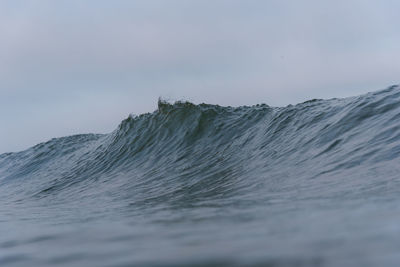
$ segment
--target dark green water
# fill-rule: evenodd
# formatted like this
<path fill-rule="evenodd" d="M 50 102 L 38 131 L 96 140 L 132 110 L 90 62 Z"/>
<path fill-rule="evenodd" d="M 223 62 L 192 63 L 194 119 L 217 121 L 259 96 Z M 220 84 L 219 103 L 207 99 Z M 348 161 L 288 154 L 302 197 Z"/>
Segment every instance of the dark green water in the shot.
<path fill-rule="evenodd" d="M 274 108 L 264 105 L 236 108 L 202 104 L 180 103 L 171 104 L 160 102 L 157 111 L 124 120 L 114 132 L 104 135 L 80 135 L 54 139 L 21 152 L 0 154 L 0 266 L 9 266 L 218 266 L 400 266 L 400 127 L 400 87 L 393 86 L 384 90 L 346 99 L 316 100 L 282 108 Z"/>

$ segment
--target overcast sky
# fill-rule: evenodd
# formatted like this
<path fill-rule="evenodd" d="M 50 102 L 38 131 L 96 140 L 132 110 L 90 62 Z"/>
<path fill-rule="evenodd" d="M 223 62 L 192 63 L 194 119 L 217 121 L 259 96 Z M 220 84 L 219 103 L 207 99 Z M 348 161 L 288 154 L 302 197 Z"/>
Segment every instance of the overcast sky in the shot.
<path fill-rule="evenodd" d="M 314 98 L 346 97 L 380 89 L 399 83 L 400 61 L 400 1 L 395 0 L 291 1 L 245 0 L 241 1 L 229 0 L 162 0 L 158 1 L 44 0 L 38 1 L 0 0 L 0 153 L 21 150 L 54 137 L 90 132 L 105 133 L 112 131 L 129 113 L 137 114 L 154 111 L 159 96 L 172 100 L 184 99 L 197 103 L 201 102 L 224 105 L 248 105 L 264 103 L 274 106 L 293 104 Z"/>

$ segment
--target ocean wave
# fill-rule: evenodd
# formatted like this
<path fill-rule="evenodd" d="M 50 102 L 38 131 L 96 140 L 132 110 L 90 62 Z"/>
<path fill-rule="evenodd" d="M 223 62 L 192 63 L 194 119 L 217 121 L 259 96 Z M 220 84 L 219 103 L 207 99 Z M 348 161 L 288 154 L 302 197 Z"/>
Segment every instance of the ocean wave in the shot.
<path fill-rule="evenodd" d="M 17 180 L 39 180 L 38 185 L 30 187 L 25 194 L 43 197 L 74 185 L 79 189 L 79 183 L 89 180 L 106 180 L 112 183 L 111 178 L 123 174 L 126 184 L 148 183 L 155 187 L 160 186 L 171 187 L 167 191 L 171 193 L 190 191 L 207 195 L 228 193 L 234 187 L 246 188 L 251 183 L 263 182 L 279 170 L 287 172 L 301 172 L 303 180 L 309 177 L 316 178 L 345 169 L 357 168 L 371 168 L 381 162 L 393 160 L 399 156 L 400 146 L 400 92 L 399 87 L 393 86 L 388 89 L 356 97 L 326 100 L 311 100 L 297 105 L 280 108 L 274 108 L 264 104 L 234 108 L 203 104 L 197 105 L 187 102 L 170 103 L 159 101 L 156 112 L 135 116 L 130 116 L 120 124 L 114 132 L 106 135 L 78 135 L 55 139 L 35 146 L 25 151 L 1 155 L 0 159 L 1 183 L 5 184 Z"/>
<path fill-rule="evenodd" d="M 240 231 L 244 236 L 257 236 L 251 229 L 262 231 L 264 223 L 271 221 L 270 227 L 299 227 L 304 230 L 296 232 L 307 245 L 313 235 L 302 236 L 308 229 L 303 217 L 294 212 L 299 209 L 305 210 L 322 205 L 324 209 L 311 209 L 322 222 L 330 200 L 335 208 L 356 206 L 368 199 L 396 199 L 399 192 L 397 184 L 400 152 L 400 86 L 393 86 L 383 90 L 351 98 L 323 100 L 316 99 L 285 107 L 271 107 L 265 104 L 250 106 L 232 107 L 184 102 L 169 103 L 159 100 L 157 111 L 137 116 L 128 116 L 112 133 L 78 135 L 53 139 L 21 152 L 0 154 L 0 197 L 4 207 L 9 207 L 8 214 L 36 223 L 48 220 L 54 225 L 71 224 L 100 218 L 121 221 L 126 217 L 133 216 L 136 224 L 143 222 L 140 229 L 147 229 L 148 225 L 171 227 L 171 221 L 181 226 L 188 217 L 191 222 L 202 225 L 201 229 L 209 229 L 210 225 L 200 223 L 212 221 L 216 225 L 229 225 L 233 222 L 247 226 Z M 218 232 L 216 227 L 213 235 L 220 237 L 225 245 L 234 241 L 227 231 Z M 189 240 L 201 243 L 199 236 L 182 226 Z M 347 208 L 342 208 L 340 225 L 346 226 L 345 214 L 352 214 Z M 301 220 L 293 226 L 290 217 L 281 217 L 284 212 Z M 165 228 L 161 227 L 158 240 L 172 242 L 169 238 L 162 239 Z M 255 246 L 262 248 L 265 241 L 254 238 Z M 325 234 L 319 233 L 319 243 L 330 238 Z M 278 244 L 281 237 L 275 237 L 267 247 Z M 342 234 L 347 228 L 336 229 L 336 222 L 333 226 L 337 234 Z M 329 213 L 330 222 L 335 222 L 335 212 Z M 291 242 L 283 232 L 276 230 L 287 242 Z M 316 227 L 323 227 L 314 221 L 307 221 Z M 205 247 L 201 247 L 208 256 L 211 252 Z M 221 247 L 213 247 L 222 255 Z M 150 242 L 148 238 L 142 238 L 143 243 Z M 218 241 L 206 234 L 208 240 Z M 272 258 L 268 258 L 260 262 L 270 262 Z M 80 240 L 81 232 L 75 237 Z M 172 265 L 180 263 L 172 260 Z M 183 248 L 176 244 L 175 248 Z M 273 255 L 281 255 L 275 251 Z"/>

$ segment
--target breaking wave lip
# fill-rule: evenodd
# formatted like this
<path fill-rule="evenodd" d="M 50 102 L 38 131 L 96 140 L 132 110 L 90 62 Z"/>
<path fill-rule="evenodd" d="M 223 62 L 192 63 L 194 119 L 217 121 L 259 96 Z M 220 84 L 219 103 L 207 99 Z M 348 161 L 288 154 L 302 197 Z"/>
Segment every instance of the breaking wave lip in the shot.
<path fill-rule="evenodd" d="M 253 106 L 231 107 L 203 104 L 196 105 L 189 102 L 177 102 L 172 104 L 159 100 L 156 112 L 129 117 L 120 123 L 117 129 L 109 134 L 86 134 L 54 139 L 21 152 L 0 155 L 1 185 L 29 180 L 29 187 L 24 190 L 19 189 L 18 194 L 28 198 L 37 197 L 42 198 L 68 190 L 70 194 L 81 194 L 90 189 L 87 185 L 95 181 L 112 184 L 117 179 L 122 186 L 118 189 L 123 192 L 142 187 L 133 201 L 157 199 L 168 200 L 183 198 L 227 197 L 258 188 L 260 184 L 270 183 L 278 176 L 290 188 L 309 180 L 338 175 L 342 172 L 358 168 L 370 170 L 383 162 L 389 162 L 399 157 L 400 149 L 400 90 L 398 86 L 392 86 L 387 89 L 355 97 L 325 100 L 315 99 L 300 104 L 277 108 L 262 104 Z"/>

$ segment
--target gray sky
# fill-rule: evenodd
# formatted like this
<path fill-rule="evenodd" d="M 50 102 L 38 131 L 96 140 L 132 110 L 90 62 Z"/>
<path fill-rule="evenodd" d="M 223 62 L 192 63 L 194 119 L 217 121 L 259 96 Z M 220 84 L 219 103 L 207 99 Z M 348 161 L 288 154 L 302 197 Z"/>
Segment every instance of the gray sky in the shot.
<path fill-rule="evenodd" d="M 400 1 L 390 0 L 303 1 L 233 0 L 162 0 L 158 1 L 44 0 L 38 1 L 0 0 L 0 153 L 20 150 L 51 138 L 79 133 L 97 132 L 104 133 L 112 131 L 129 113 L 138 114 L 155 110 L 158 96 L 173 100 L 185 99 L 196 103 L 203 102 L 224 105 L 247 105 L 265 103 L 274 106 L 293 104 L 313 98 L 345 97 L 383 88 L 399 83 L 400 61 Z"/>

